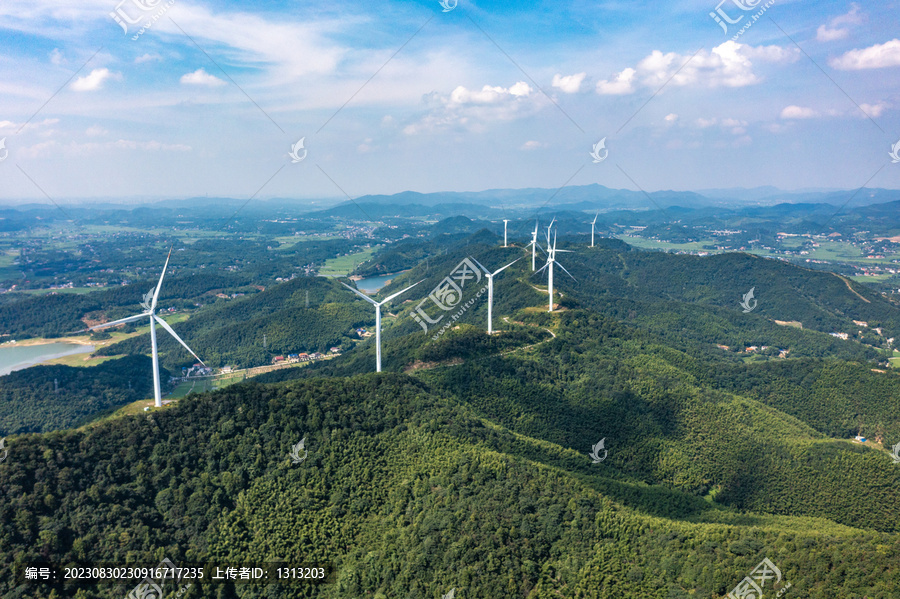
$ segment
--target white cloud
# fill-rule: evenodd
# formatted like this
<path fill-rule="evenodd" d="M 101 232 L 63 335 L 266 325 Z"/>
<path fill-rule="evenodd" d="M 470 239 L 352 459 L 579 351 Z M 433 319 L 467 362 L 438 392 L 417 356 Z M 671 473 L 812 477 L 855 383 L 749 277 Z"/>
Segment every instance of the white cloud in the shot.
<path fill-rule="evenodd" d="M 796 61 L 799 57 L 799 51 L 778 46 L 751 46 L 728 40 L 709 51 L 702 50 L 693 57 L 672 52 L 664 53 L 656 49 L 640 61 L 635 68 L 625 68 L 611 81 L 601 80 L 597 85 L 597 93 L 602 94 L 629 94 L 634 92 L 636 82 L 650 88 L 658 88 L 668 82 L 676 86 L 700 85 L 707 87 L 741 87 L 755 84 L 762 81 L 754 71 L 754 62 L 780 63 Z"/>
<path fill-rule="evenodd" d="M 182 144 L 165 144 L 154 140 L 146 142 L 119 139 L 112 144 L 114 147 L 122 149 L 179 152 L 184 152 L 191 151 L 192 147 Z"/>
<path fill-rule="evenodd" d="M 829 65 L 840 70 L 858 70 L 882 68 L 896 66 L 900 66 L 900 40 L 896 38 L 883 44 L 878 44 L 862 49 L 853 49 L 839 57 L 829 60 Z"/>
<path fill-rule="evenodd" d="M 860 108 L 867 114 L 865 115 L 859 114 L 863 118 L 867 116 L 875 118 L 880 117 L 883 113 L 885 109 L 891 108 L 890 104 L 886 102 L 879 102 L 875 104 L 870 104 L 864 103 L 860 104 Z"/>
<path fill-rule="evenodd" d="M 146 53 L 134 59 L 134 64 L 141 64 L 146 62 L 157 61 L 162 61 L 162 55 Z"/>
<path fill-rule="evenodd" d="M 598 81 L 596 88 L 598 94 L 605 95 L 619 95 L 630 94 L 634 92 L 633 82 L 636 74 L 636 70 L 632 68 L 627 68 L 616 75 L 612 81 L 604 80 Z"/>
<path fill-rule="evenodd" d="M 62 53 L 58 48 L 54 48 L 50 54 L 50 60 L 52 64 L 57 65 L 62 65 L 67 62 Z"/>
<path fill-rule="evenodd" d="M 577 93 L 586 75 L 587 74 L 583 72 L 571 75 L 563 76 L 559 74 L 555 74 L 552 80 L 552 87 L 559 89 L 563 92 L 569 94 Z"/>
<path fill-rule="evenodd" d="M 106 81 L 109 79 L 121 80 L 121 75 L 117 73 L 112 73 L 106 68 L 99 68 L 91 71 L 91 73 L 83 77 L 79 77 L 71 84 L 71 88 L 75 91 L 93 91 L 101 89 Z"/>
<path fill-rule="evenodd" d="M 846 29 L 830 29 L 825 25 L 820 25 L 817 30 L 816 40 L 822 42 L 828 42 L 843 39 L 849 36 L 849 31 Z"/>
<path fill-rule="evenodd" d="M 795 105 L 791 105 L 784 108 L 781 113 L 781 119 L 805 119 L 817 117 L 817 112 L 811 108 L 807 107 L 802 107 Z"/>
<path fill-rule="evenodd" d="M 714 117 L 709 119 L 701 118 L 696 119 L 695 124 L 699 129 L 704 129 L 716 126 L 730 130 L 731 133 L 735 135 L 742 135 L 746 133 L 747 121 L 731 118 L 718 118 Z"/>
<path fill-rule="evenodd" d="M 844 14 L 834 18 L 827 24 L 821 25 L 817 30 L 817 34 L 816 39 L 821 42 L 826 42 L 843 39 L 849 36 L 850 32 L 848 28 L 841 25 L 854 25 L 862 22 L 864 18 L 860 14 L 860 8 L 858 4 L 853 3 L 850 10 Z"/>
<path fill-rule="evenodd" d="M 11 121 L 6 120 L 0 121 L 0 130 L 20 131 L 26 131 L 34 129 L 39 129 L 59 123 L 59 118 L 47 118 L 40 121 L 33 121 L 21 124 L 21 125 Z"/>
<path fill-rule="evenodd" d="M 480 90 L 471 90 L 463 86 L 458 86 L 447 97 L 435 92 L 426 95 L 425 100 L 431 107 L 430 113 L 415 123 L 406 126 L 403 130 L 408 136 L 425 131 L 432 131 L 453 126 L 460 126 L 470 130 L 483 131 L 486 123 L 511 120 L 534 113 L 545 104 L 542 94 L 535 94 L 533 89 L 526 83 L 520 81 L 508 88 L 486 85 Z"/>
<path fill-rule="evenodd" d="M 203 68 L 200 68 L 195 71 L 184 75 L 179 79 L 182 84 L 195 85 L 201 85 L 213 87 L 225 85 L 225 81 L 206 72 Z"/>
<path fill-rule="evenodd" d="M 677 114 L 673 113 L 669 113 L 664 119 L 665 121 L 670 122 L 675 122 L 679 118 Z"/>
<path fill-rule="evenodd" d="M 27 158 L 57 157 L 61 154 L 81 156 L 91 153 L 114 150 L 138 150 L 164 152 L 188 152 L 192 150 L 190 146 L 182 144 L 166 144 L 156 141 L 149 141 L 145 142 L 121 139 L 114 142 L 95 142 L 79 143 L 75 142 L 63 143 L 53 140 L 38 143 L 20 150 L 17 154 Z"/>
<path fill-rule="evenodd" d="M 97 125 L 95 125 L 88 128 L 85 132 L 86 135 L 91 137 L 102 136 L 108 134 L 107 130 Z"/>
<path fill-rule="evenodd" d="M 520 148 L 522 150 L 533 150 L 541 148 L 544 144 L 538 141 L 530 140 L 524 143 Z"/>

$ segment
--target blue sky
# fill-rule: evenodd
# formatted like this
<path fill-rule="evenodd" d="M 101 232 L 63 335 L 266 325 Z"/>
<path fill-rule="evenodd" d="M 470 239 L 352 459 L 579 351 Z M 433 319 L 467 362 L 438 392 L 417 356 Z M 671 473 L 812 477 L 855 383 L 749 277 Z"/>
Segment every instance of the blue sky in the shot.
<path fill-rule="evenodd" d="M 773 185 L 786 189 L 817 188 L 900 187 L 900 166 L 887 155 L 900 137 L 900 37 L 897 1 L 870 3 L 743 0 L 654 2 L 460 2 L 446 13 L 439 2 L 203 2 L 184 0 L 5 0 L 0 6 L 0 132 L 9 155 L 0 164 L 0 199 L 179 197 L 202 195 L 238 197 L 338 197 L 380 193 L 599 184 L 611 187 L 686 190 Z M 595 164 L 589 154 L 593 144 L 606 137 L 607 159 Z M 294 164 L 287 153 L 303 137 L 307 158 Z M 735 23 L 725 32 L 709 14 L 717 9 Z M 109 13 L 138 22 L 123 29 Z M 158 15 L 149 30 L 138 27 Z"/>

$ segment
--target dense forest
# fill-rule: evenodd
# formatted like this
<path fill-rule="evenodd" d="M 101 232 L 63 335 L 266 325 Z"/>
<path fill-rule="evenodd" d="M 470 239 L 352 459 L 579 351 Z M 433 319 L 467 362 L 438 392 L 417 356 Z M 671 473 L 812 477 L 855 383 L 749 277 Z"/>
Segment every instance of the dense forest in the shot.
<path fill-rule="evenodd" d="M 25 561 L 155 563 L 165 556 L 177 563 L 284 560 L 294 562 L 335 564 L 337 575 L 334 585 L 230 589 L 218 584 L 194 584 L 184 597 L 320 597 L 373 596 L 436 597 L 455 587 L 465 597 L 718 597 L 729 591 L 766 556 L 778 565 L 796 597 L 848 597 L 888 599 L 899 592 L 898 537 L 862 524 L 869 516 L 856 513 L 857 529 L 823 520 L 736 512 L 724 504 L 664 486 L 635 482 L 631 464 L 637 456 L 660 454 L 654 440 L 630 449 L 625 438 L 630 428 L 633 441 L 650 428 L 631 418 L 609 419 L 608 409 L 630 410 L 626 402 L 595 393 L 595 406 L 610 405 L 604 412 L 573 422 L 567 400 L 546 399 L 538 420 L 510 428 L 478 416 L 488 410 L 516 419 L 509 407 L 484 404 L 485 391 L 468 402 L 405 375 L 387 374 L 290 382 L 274 386 L 247 383 L 184 401 L 175 409 L 112 421 L 84 431 L 12 438 L 9 459 L 0 466 L 0 536 L 4 558 L 0 564 L 0 591 L 13 592 L 12 569 Z M 18 588 L 17 597 L 124 597 L 129 585 L 56 588 L 55 595 L 29 584 Z M 720 434 L 740 442 L 732 453 L 739 476 L 748 471 L 741 449 L 771 422 L 739 423 Z M 599 434 L 609 436 L 610 458 L 601 465 L 592 464 L 586 453 Z M 293 466 L 287 452 L 306 435 L 309 459 Z M 655 410 L 649 427 L 677 426 L 677 416 Z M 537 370 L 532 359 L 514 359 L 509 367 L 521 377 Z M 536 438 L 514 430 L 543 428 Z M 874 559 L 880 568 L 858 570 Z M 800 499 L 808 489 L 800 486 L 793 495 Z M 876 473 L 873 462 L 858 465 Z M 492 371 L 505 361 L 493 359 Z M 852 459 L 853 451 L 836 451 Z"/>
<path fill-rule="evenodd" d="M 74 427 L 105 412 L 152 395 L 151 360 L 142 354 L 109 361 L 90 367 L 73 367 L 61 365 L 37 366 L 13 372 L 0 378 L 0 436 L 19 433 L 48 431 Z M 166 381 L 170 375 L 163 369 L 160 377 Z"/>

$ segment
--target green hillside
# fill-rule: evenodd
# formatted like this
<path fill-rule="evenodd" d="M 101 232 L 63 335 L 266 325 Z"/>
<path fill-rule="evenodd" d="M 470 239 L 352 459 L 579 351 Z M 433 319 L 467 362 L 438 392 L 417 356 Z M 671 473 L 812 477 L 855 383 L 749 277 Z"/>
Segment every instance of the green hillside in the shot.
<path fill-rule="evenodd" d="M 272 387 L 246 384 L 198 398 L 161 413 L 124 418 L 84 431 L 13 439 L 9 460 L 0 468 L 3 557 L 0 590 L 9 597 L 12 564 L 29 560 L 139 562 L 168 557 L 177 563 L 234 559 L 332 562 L 338 568 L 337 583 L 328 586 L 227 591 L 219 585 L 194 585 L 185 597 L 316 597 L 376 596 L 436 597 L 453 587 L 466 597 L 524 596 L 529 597 L 713 597 L 725 594 L 766 556 L 776 563 L 798 597 L 889 597 L 900 591 L 896 557 L 900 548 L 896 535 L 801 518 L 743 514 L 665 487 L 648 486 L 623 476 L 632 454 L 615 442 L 608 461 L 594 466 L 583 451 L 600 431 L 594 430 L 574 448 L 522 435 L 478 417 L 470 406 L 444 396 L 429 385 L 401 375 L 367 375 L 360 378 L 302 381 Z M 59 590 L 55 596 L 94 597 L 125 596 L 127 585 Z M 290 464 L 289 448 L 306 434 L 309 458 L 300 465 Z M 842 573 L 875 558 L 884 566 L 857 577 Z M 16 597 L 48 596 L 27 586 Z"/>

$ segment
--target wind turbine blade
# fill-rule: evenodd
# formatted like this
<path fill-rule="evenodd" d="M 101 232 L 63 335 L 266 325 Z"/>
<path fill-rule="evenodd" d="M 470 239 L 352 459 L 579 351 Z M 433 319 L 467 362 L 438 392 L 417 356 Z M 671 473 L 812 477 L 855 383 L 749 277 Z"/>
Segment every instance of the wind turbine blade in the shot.
<path fill-rule="evenodd" d="M 597 219 L 599 216 L 599 212 L 597 212 L 595 216 L 595 218 L 592 223 L 593 226 L 596 223 Z"/>
<path fill-rule="evenodd" d="M 155 321 L 159 324 L 182 345 L 189 352 L 202 364 L 206 366 L 205 364 L 175 332 L 165 321 L 155 314 L 154 317 Z"/>
<path fill-rule="evenodd" d="M 155 309 L 157 305 L 157 302 L 164 276 L 166 272 L 169 261 L 171 255 L 172 249 L 170 248 L 165 264 L 163 269 L 158 283 L 154 291 L 151 306 L 151 310 Z"/>
<path fill-rule="evenodd" d="M 511 266 L 516 262 L 522 258 L 519 258 L 510 263 L 491 274 L 491 276 L 495 276 L 507 268 Z"/>
<path fill-rule="evenodd" d="M 82 330 L 95 330 L 105 328 L 116 325 L 139 320 L 145 318 L 149 316 L 149 312 L 140 314 L 93 326 Z"/>
<path fill-rule="evenodd" d="M 567 274 L 574 280 L 576 280 L 574 276 L 572 276 L 564 266 L 558 262 L 556 262 L 554 263 L 558 266 Z"/>
<path fill-rule="evenodd" d="M 402 290 L 388 297 L 381 301 L 378 305 L 383 305 L 414 287 L 425 280 L 423 279 L 418 282 L 413 284 Z"/>
<path fill-rule="evenodd" d="M 376 301 L 370 297 L 364 294 L 355 288 L 342 282 L 340 283 L 356 294 L 365 300 L 373 305 L 379 305 Z"/>
<path fill-rule="evenodd" d="M 490 271 L 486 268 L 473 257 L 471 258 L 476 264 L 476 265 L 480 267 L 486 274 L 491 275 Z"/>
<path fill-rule="evenodd" d="M 539 273 L 545 269 L 550 265 L 550 264 L 549 260 L 544 266 L 534 272 L 532 276 Z"/>

